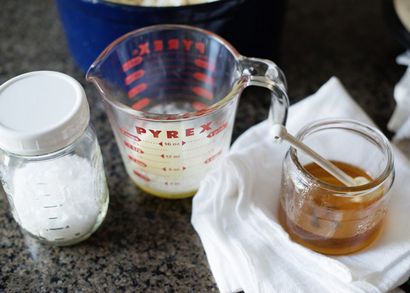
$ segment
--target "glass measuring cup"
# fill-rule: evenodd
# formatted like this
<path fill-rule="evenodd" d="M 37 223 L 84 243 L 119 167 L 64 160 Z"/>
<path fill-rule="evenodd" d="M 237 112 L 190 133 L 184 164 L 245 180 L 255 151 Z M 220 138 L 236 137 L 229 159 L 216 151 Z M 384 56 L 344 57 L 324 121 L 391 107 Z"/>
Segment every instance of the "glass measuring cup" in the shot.
<path fill-rule="evenodd" d="M 200 181 L 229 149 L 235 114 L 239 96 L 245 87 L 252 85 L 264 87 L 272 92 L 270 116 L 275 123 L 284 123 L 286 119 L 288 101 L 284 76 L 280 69 L 271 61 L 241 56 L 232 46 L 220 37 L 207 31 L 189 26 L 175 25 L 157 25 L 134 31 L 122 36 L 105 49 L 88 70 L 87 79 L 93 82 L 101 93 L 108 116 L 128 174 L 140 188 L 154 195 L 167 198 L 181 198 L 193 195 L 199 186 Z"/>

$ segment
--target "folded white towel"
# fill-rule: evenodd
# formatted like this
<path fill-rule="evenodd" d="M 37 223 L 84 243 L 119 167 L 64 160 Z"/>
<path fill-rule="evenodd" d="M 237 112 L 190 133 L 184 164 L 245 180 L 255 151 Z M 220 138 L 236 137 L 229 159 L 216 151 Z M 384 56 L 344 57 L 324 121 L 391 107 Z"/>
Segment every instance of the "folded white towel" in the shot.
<path fill-rule="evenodd" d="M 393 139 L 393 141 L 404 153 L 410 160 L 410 66 L 410 49 L 404 53 L 400 55 L 395 59 L 398 64 L 408 66 L 406 72 L 400 80 L 396 85 L 394 89 L 394 96 L 396 103 L 396 107 L 392 116 L 388 124 L 389 130 L 397 132 Z"/>
<path fill-rule="evenodd" d="M 406 120 L 410 124 L 410 69 L 410 49 L 404 53 L 400 55 L 396 58 L 396 62 L 400 65 L 408 66 L 406 71 L 404 75 L 396 85 L 394 89 L 394 96 L 396 103 L 396 107 L 392 116 L 387 126 L 389 130 L 394 131 L 398 131 L 400 127 L 405 124 Z"/>
<path fill-rule="evenodd" d="M 394 148 L 396 174 L 395 182 L 391 190 L 393 194 L 390 206 L 390 211 L 383 235 L 376 243 L 369 248 L 351 255 L 334 257 L 319 254 L 292 242 L 277 220 L 277 211 L 280 185 L 282 160 L 288 148 L 286 144 L 276 145 L 269 135 L 269 123 L 265 121 L 245 132 L 234 144 L 229 155 L 225 157 L 220 166 L 209 174 L 202 183 L 198 192 L 193 200 L 192 223 L 203 243 L 211 269 L 221 292 L 234 292 L 242 289 L 247 292 L 385 292 L 398 286 L 410 277 L 410 185 L 408 181 L 410 177 L 410 164 L 402 154 Z M 291 107 L 287 127 L 290 133 L 295 133 L 306 124 L 314 120 L 326 118 L 352 118 L 372 125 L 371 120 L 350 97 L 336 77 L 332 78 L 316 93 Z"/>

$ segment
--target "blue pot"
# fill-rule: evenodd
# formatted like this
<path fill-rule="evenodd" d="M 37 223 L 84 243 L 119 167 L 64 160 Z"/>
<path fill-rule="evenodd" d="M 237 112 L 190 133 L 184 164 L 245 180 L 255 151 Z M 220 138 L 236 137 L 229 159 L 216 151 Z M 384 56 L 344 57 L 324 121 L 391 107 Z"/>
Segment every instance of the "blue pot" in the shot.
<path fill-rule="evenodd" d="M 277 42 L 281 26 L 285 0 L 221 0 L 214 2 L 188 6 L 174 7 L 146 7 L 125 5 L 93 0 L 56 0 L 58 9 L 70 50 L 76 62 L 85 72 L 99 54 L 115 39 L 128 32 L 145 26 L 157 24 L 184 24 L 196 26 L 215 32 L 228 40 L 244 55 L 268 58 L 272 59 L 276 56 Z"/>

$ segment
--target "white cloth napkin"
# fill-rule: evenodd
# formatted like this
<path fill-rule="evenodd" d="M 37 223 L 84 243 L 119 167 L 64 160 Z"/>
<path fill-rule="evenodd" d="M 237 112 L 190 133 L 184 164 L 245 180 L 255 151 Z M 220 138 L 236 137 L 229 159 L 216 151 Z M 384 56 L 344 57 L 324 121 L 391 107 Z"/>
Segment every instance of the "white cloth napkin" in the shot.
<path fill-rule="evenodd" d="M 200 237 L 206 252 L 211 269 L 221 292 L 235 292 L 241 289 L 248 293 L 267 292 L 385 292 L 403 283 L 410 276 L 410 184 L 410 164 L 400 152 L 394 149 L 396 174 L 395 182 L 391 190 L 392 194 L 389 217 L 382 237 L 368 249 L 348 256 L 331 257 L 319 254 L 290 241 L 288 235 L 278 223 L 276 214 L 279 194 L 282 160 L 288 148 L 284 143 L 280 145 L 274 144 L 269 135 L 269 123 L 265 121 L 253 127 L 239 137 L 232 147 L 230 154 L 225 157 L 220 167 L 214 170 L 205 178 L 193 200 L 192 223 Z M 332 78 L 316 93 L 291 107 L 287 125 L 289 132 L 294 134 L 307 123 L 317 119 L 342 117 L 355 119 L 372 124 L 369 118 L 351 98 L 337 78 Z"/>
<path fill-rule="evenodd" d="M 388 129 L 397 133 L 392 140 L 406 156 L 410 159 L 410 66 L 410 49 L 404 53 L 400 55 L 396 58 L 396 62 L 400 65 L 408 66 L 406 71 L 404 75 L 396 85 L 394 89 L 394 97 L 396 101 L 396 107 L 394 112 L 388 124 Z"/>
<path fill-rule="evenodd" d="M 410 50 L 400 55 L 396 58 L 396 62 L 400 65 L 408 66 L 403 76 L 400 80 L 396 85 L 394 89 L 394 96 L 396 103 L 396 107 L 394 112 L 387 126 L 389 130 L 397 132 L 405 123 L 410 124 L 410 66 Z"/>

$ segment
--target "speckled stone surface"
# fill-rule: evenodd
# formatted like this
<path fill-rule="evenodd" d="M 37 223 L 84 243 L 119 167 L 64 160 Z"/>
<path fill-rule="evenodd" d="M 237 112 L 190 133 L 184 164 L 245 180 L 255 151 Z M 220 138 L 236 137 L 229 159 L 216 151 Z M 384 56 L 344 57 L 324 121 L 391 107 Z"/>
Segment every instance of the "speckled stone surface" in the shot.
<path fill-rule="evenodd" d="M 110 189 L 110 204 L 106 219 L 100 229 L 88 240 L 75 246 L 62 248 L 43 246 L 22 234 L 10 213 L 4 194 L 0 190 L 0 291 L 13 292 L 119 292 L 123 291 L 156 292 L 211 292 L 217 290 L 199 239 L 190 223 L 191 199 L 174 201 L 164 200 L 151 197 L 138 190 L 126 175 L 106 117 L 95 90 L 85 82 L 83 74 L 76 67 L 68 52 L 62 29 L 53 2 L 49 0 L 34 1 L 2 0 L 0 6 L 0 83 L 16 75 L 29 71 L 44 69 L 64 72 L 76 78 L 85 86 L 90 103 L 93 124 L 96 128 L 105 161 L 105 167 Z M 394 59 L 402 50 L 391 37 L 383 21 L 381 6 L 381 1 L 328 0 L 299 1 L 289 0 L 279 55 L 276 61 L 287 76 L 291 101 L 294 102 L 314 92 L 333 75 L 338 76 L 352 95 L 383 130 L 394 108 L 392 96 L 394 84 L 398 81 L 404 69 L 395 64 Z M 248 93 L 240 102 L 234 134 L 235 138 L 252 125 L 265 119 L 269 104 L 268 99 L 256 97 Z"/>

